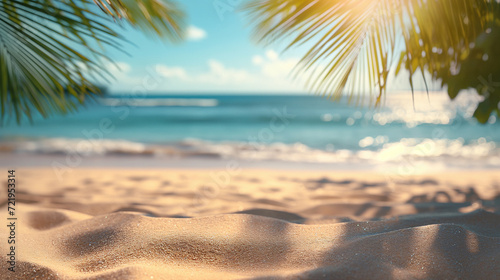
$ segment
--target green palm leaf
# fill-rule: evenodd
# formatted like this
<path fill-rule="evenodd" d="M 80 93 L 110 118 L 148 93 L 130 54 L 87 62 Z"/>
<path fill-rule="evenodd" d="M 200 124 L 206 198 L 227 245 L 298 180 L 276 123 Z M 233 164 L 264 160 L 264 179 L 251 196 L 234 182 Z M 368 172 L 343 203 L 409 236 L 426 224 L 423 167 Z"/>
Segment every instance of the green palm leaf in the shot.
<path fill-rule="evenodd" d="M 93 0 L 102 11 L 116 19 L 124 19 L 133 25 L 138 27 L 147 32 L 151 31 L 160 36 L 165 35 L 172 40 L 179 40 L 183 38 L 183 20 L 185 16 L 176 2 L 169 1 L 153 0 Z"/>
<path fill-rule="evenodd" d="M 369 92 L 371 101 L 375 99 L 377 105 L 386 91 L 389 73 L 392 67 L 396 67 L 395 72 L 399 73 L 402 67 L 410 71 L 410 85 L 413 91 L 413 75 L 418 74 L 423 76 L 425 71 L 429 72 L 435 80 L 442 79 L 443 85 L 453 83 L 453 79 L 462 62 L 468 57 L 479 35 L 490 25 L 499 26 L 500 18 L 498 1 L 487 0 L 315 0 L 255 0 L 245 6 L 251 22 L 255 24 L 255 34 L 259 41 L 267 44 L 278 41 L 284 41 L 288 44 L 285 50 L 294 47 L 304 47 L 308 48 L 296 68 L 295 74 L 309 76 L 308 88 L 319 94 L 326 95 L 338 100 L 346 92 L 350 95 Z M 454 98 L 455 91 L 468 87 L 464 86 L 452 87 L 453 91 L 449 96 Z M 400 41 L 404 47 L 397 47 Z"/>
<path fill-rule="evenodd" d="M 252 2 L 247 6 L 252 21 L 257 22 L 256 29 L 256 34 L 259 39 L 267 43 L 279 40 L 285 40 L 289 41 L 286 49 L 303 45 L 311 46 L 299 63 L 296 74 L 305 74 L 309 76 L 308 88 L 322 95 L 327 95 L 335 99 L 339 99 L 347 88 L 350 94 L 359 91 L 367 91 L 373 94 L 375 88 L 382 92 L 385 88 L 390 60 L 394 52 L 396 15 L 391 8 L 392 1 L 385 0 L 377 1 L 366 0 L 354 1 L 307 1 L 303 0 L 285 1 L 271 1 L 261 0 Z"/>
<path fill-rule="evenodd" d="M 3 122 L 14 117 L 19 124 L 23 115 L 31 119 L 33 110 L 38 111 L 42 116 L 46 117 L 55 112 L 62 113 L 75 110 L 78 104 L 83 102 L 85 98 L 99 93 L 99 88 L 92 83 L 93 77 L 102 76 L 106 79 L 111 77 L 99 62 L 108 58 L 104 53 L 105 47 L 119 49 L 124 38 L 110 27 L 113 23 L 112 16 L 118 21 L 122 18 L 131 24 L 146 31 L 151 31 L 175 41 L 182 38 L 184 15 L 174 3 L 155 0 L 121 1 L 95 1 L 101 8 L 106 3 L 105 13 L 100 12 L 91 0 L 74 1 L 70 0 L 38 0 L 34 1 L 16 0 L 0 0 L 0 95 L 1 103 L 0 114 Z"/>

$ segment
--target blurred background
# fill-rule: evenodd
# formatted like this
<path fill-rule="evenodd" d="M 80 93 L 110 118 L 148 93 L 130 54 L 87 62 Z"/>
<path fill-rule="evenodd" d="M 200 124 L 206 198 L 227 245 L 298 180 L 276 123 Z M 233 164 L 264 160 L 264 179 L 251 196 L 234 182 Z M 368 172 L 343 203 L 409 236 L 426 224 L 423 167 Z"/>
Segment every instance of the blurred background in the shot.
<path fill-rule="evenodd" d="M 289 166 L 322 168 L 395 170 L 400 173 L 414 173 L 445 169 L 500 168 L 500 134 L 497 119 L 492 115 L 484 126 L 472 116 L 482 98 L 473 92 L 463 92 L 453 101 L 427 76 L 429 94 L 422 78 L 414 78 L 414 97 L 409 86 L 407 70 L 394 79 L 394 69 L 390 74 L 388 91 L 380 107 L 373 107 L 375 96 L 358 94 L 335 101 L 306 92 L 305 88 L 306 76 L 295 78 L 290 74 L 304 52 L 314 44 L 308 43 L 281 54 L 277 51 L 285 46 L 278 42 L 265 46 L 257 44 L 255 35 L 234 1 L 187 1 L 181 4 L 188 16 L 185 41 L 180 43 L 165 43 L 124 24 L 122 34 L 132 44 L 123 44 L 124 52 L 106 49 L 106 55 L 116 62 L 103 62 L 104 67 L 115 77 L 108 82 L 95 77 L 105 93 L 103 97 L 88 98 L 78 112 L 45 119 L 35 112 L 31 121 L 24 117 L 19 125 L 11 119 L 0 129 L 0 164 L 51 166 L 55 161 L 67 165 L 106 165 L 203 166 L 223 165 L 229 160 L 237 160 L 253 166 Z"/>

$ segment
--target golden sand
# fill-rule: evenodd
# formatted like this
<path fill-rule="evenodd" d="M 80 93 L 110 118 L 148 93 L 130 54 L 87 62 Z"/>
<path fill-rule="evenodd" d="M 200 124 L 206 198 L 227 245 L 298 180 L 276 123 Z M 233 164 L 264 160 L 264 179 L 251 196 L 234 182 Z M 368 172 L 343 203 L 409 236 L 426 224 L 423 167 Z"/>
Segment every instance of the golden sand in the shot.
<path fill-rule="evenodd" d="M 390 176 L 366 172 L 340 172 L 244 170 L 236 174 L 221 170 L 206 170 L 74 169 L 60 181 L 50 169 L 24 169 L 17 171 L 16 204 L 16 273 L 8 271 L 7 255 L 9 248 L 7 243 L 8 227 L 2 226 L 0 243 L 1 259 L 0 272 L 2 279 L 499 279 L 500 273 L 500 171 L 461 172 L 412 176 Z M 6 184 L 2 189 L 0 218 L 7 223 Z"/>

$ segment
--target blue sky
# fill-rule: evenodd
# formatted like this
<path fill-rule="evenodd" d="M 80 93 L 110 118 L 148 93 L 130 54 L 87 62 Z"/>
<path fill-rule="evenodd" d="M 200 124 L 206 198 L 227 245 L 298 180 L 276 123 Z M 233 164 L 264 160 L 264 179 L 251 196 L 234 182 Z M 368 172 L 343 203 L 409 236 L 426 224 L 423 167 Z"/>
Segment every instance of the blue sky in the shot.
<path fill-rule="evenodd" d="M 251 30 L 242 15 L 235 10 L 231 4 L 239 1 L 232 0 L 210 1 L 193 1 L 181 2 L 188 16 L 188 37 L 185 42 L 174 44 L 144 34 L 131 28 L 127 28 L 121 33 L 136 45 L 126 45 L 124 49 L 129 55 L 115 51 L 109 54 L 119 67 L 107 66 L 117 79 L 110 86 L 110 91 L 123 93 L 138 90 L 147 81 L 146 91 L 150 93 L 201 92 L 211 93 L 226 92 L 290 92 L 299 93 L 304 92 L 302 85 L 288 78 L 290 70 L 295 64 L 297 60 L 293 55 L 278 56 L 277 49 L 263 47 L 256 44 L 251 35 Z"/>
<path fill-rule="evenodd" d="M 111 83 L 109 90 L 113 93 L 133 93 L 144 92 L 148 94 L 163 93 L 305 93 L 303 79 L 294 80 L 289 76 L 290 72 L 300 57 L 300 51 L 296 49 L 280 55 L 281 46 L 268 46 L 258 45 L 252 35 L 251 28 L 241 13 L 234 9 L 239 0 L 191 0 L 181 2 L 188 16 L 188 37 L 185 42 L 174 44 L 151 37 L 130 28 L 120 32 L 135 45 L 126 45 L 124 49 L 129 55 L 114 51 L 109 54 L 119 68 L 108 64 L 108 69 L 117 79 Z M 398 80 L 392 84 L 392 89 L 401 90 L 407 89 L 406 79 Z"/>

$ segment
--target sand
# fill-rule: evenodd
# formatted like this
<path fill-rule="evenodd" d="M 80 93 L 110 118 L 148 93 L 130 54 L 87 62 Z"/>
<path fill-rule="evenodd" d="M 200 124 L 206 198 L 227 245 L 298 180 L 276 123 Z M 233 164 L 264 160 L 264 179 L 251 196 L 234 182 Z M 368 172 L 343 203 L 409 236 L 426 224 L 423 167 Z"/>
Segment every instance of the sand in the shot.
<path fill-rule="evenodd" d="M 367 172 L 316 171 L 212 170 L 72 169 L 60 181 L 52 169 L 17 169 L 16 238 L 16 273 L 8 271 L 8 228 L 2 225 L 0 233 L 0 279 L 500 279 L 500 171 L 486 171 L 454 172 L 408 176 L 385 175 Z M 6 183 L 2 187 L 0 219 L 7 225 L 6 188 Z"/>

